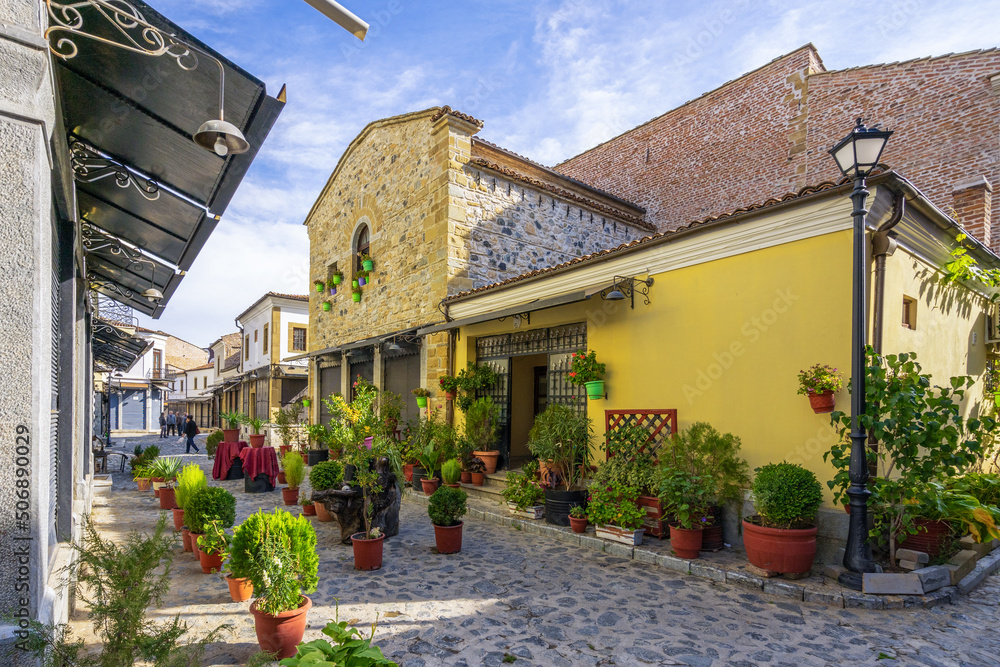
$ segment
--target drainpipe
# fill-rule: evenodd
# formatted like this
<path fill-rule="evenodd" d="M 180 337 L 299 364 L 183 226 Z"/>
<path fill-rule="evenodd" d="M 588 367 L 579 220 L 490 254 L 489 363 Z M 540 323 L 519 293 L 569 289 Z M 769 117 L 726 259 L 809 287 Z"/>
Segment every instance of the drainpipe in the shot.
<path fill-rule="evenodd" d="M 896 235 L 890 231 L 900 222 L 905 211 L 905 195 L 895 192 L 893 204 L 893 212 L 889 219 L 878 228 L 873 236 L 873 254 L 875 262 L 873 317 L 872 345 L 877 355 L 882 353 L 884 310 L 885 288 L 885 273 L 886 257 L 891 256 L 897 248 Z"/>
<path fill-rule="evenodd" d="M 453 329 L 448 329 L 448 375 L 455 376 L 455 362 L 457 330 Z M 454 401 L 449 401 L 446 405 L 446 421 L 449 425 L 454 426 Z"/>

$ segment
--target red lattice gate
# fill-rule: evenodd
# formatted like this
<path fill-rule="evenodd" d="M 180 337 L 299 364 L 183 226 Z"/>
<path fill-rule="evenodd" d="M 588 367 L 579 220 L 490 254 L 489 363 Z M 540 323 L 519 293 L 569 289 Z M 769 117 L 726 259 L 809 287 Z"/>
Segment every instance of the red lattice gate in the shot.
<path fill-rule="evenodd" d="M 677 433 L 677 409 L 665 410 L 605 410 L 606 431 L 605 437 L 621 428 L 635 428 L 646 429 L 649 433 L 648 445 L 644 446 L 642 450 L 651 449 L 655 459 L 655 454 L 666 438 Z M 660 539 L 668 537 L 668 529 L 659 499 L 654 497 L 641 496 L 639 503 L 645 510 L 647 515 L 643 525 L 647 533 Z"/>

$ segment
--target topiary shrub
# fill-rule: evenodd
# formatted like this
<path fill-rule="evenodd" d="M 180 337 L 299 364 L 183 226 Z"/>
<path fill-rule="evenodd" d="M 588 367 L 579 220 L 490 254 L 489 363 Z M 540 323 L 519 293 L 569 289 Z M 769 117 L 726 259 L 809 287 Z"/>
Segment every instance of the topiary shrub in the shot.
<path fill-rule="evenodd" d="M 814 524 L 817 511 L 823 499 L 822 487 L 814 474 L 800 465 L 784 462 L 767 465 L 757 469 L 752 488 L 753 499 L 760 525 L 767 527 L 784 529 L 810 527 Z"/>
<path fill-rule="evenodd" d="M 180 472 L 177 477 L 175 492 L 175 499 L 177 506 L 183 509 L 198 490 L 207 487 L 207 480 L 204 472 L 198 464 L 187 464 Z"/>
<path fill-rule="evenodd" d="M 442 486 L 437 489 L 429 500 L 428 513 L 433 524 L 445 527 L 459 525 L 461 517 L 465 515 L 467 509 L 466 505 L 467 495 L 463 490 L 446 486 Z"/>
<path fill-rule="evenodd" d="M 210 459 L 214 458 L 218 445 L 224 440 L 224 434 L 221 430 L 217 430 L 208 435 L 206 442 L 206 453 L 208 458 Z"/>
<path fill-rule="evenodd" d="M 441 474 L 443 482 L 447 484 L 451 484 L 458 483 L 461 477 L 461 462 L 456 458 L 445 461 L 441 466 Z"/>
<path fill-rule="evenodd" d="M 257 600 L 257 608 L 268 614 L 276 614 L 296 608 L 300 605 L 300 595 L 315 592 L 318 582 L 318 557 L 316 553 L 316 532 L 305 516 L 294 517 L 286 511 L 275 509 L 273 513 L 258 512 L 249 516 L 234 531 L 230 549 L 230 564 L 232 569 L 249 578 L 253 584 L 253 594 Z"/>
<path fill-rule="evenodd" d="M 300 453 L 293 451 L 289 451 L 284 456 L 282 460 L 282 464 L 285 474 L 286 481 L 289 488 L 298 488 L 305 478 L 305 464 Z"/>
<path fill-rule="evenodd" d="M 220 487 L 206 487 L 200 489 L 188 500 L 184 518 L 191 533 L 204 534 L 207 523 L 213 519 L 219 521 L 223 528 L 228 528 L 232 526 L 235 520 L 235 498 L 230 492 Z"/>
<path fill-rule="evenodd" d="M 313 491 L 321 491 L 335 488 L 343 482 L 343 464 L 338 460 L 327 460 L 320 462 L 313 466 L 309 474 L 309 480 Z"/>

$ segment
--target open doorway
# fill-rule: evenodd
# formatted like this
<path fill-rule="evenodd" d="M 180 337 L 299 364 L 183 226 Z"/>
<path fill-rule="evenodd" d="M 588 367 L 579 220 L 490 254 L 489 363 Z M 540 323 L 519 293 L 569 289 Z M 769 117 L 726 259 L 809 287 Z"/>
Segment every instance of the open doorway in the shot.
<path fill-rule="evenodd" d="M 547 400 L 547 378 L 548 354 L 529 355 L 511 358 L 511 415 L 510 456 L 509 469 L 516 469 L 532 457 L 527 445 L 531 427 L 537 414 L 544 410 Z"/>

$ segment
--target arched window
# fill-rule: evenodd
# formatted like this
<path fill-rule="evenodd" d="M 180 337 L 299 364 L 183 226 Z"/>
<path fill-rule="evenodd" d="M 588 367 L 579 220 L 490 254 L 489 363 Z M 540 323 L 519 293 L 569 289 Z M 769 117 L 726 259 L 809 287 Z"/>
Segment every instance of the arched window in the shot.
<path fill-rule="evenodd" d="M 355 272 L 363 271 L 362 260 L 362 256 L 369 254 L 370 242 L 370 234 L 368 224 L 361 225 L 356 234 L 354 247 L 355 265 Z"/>

